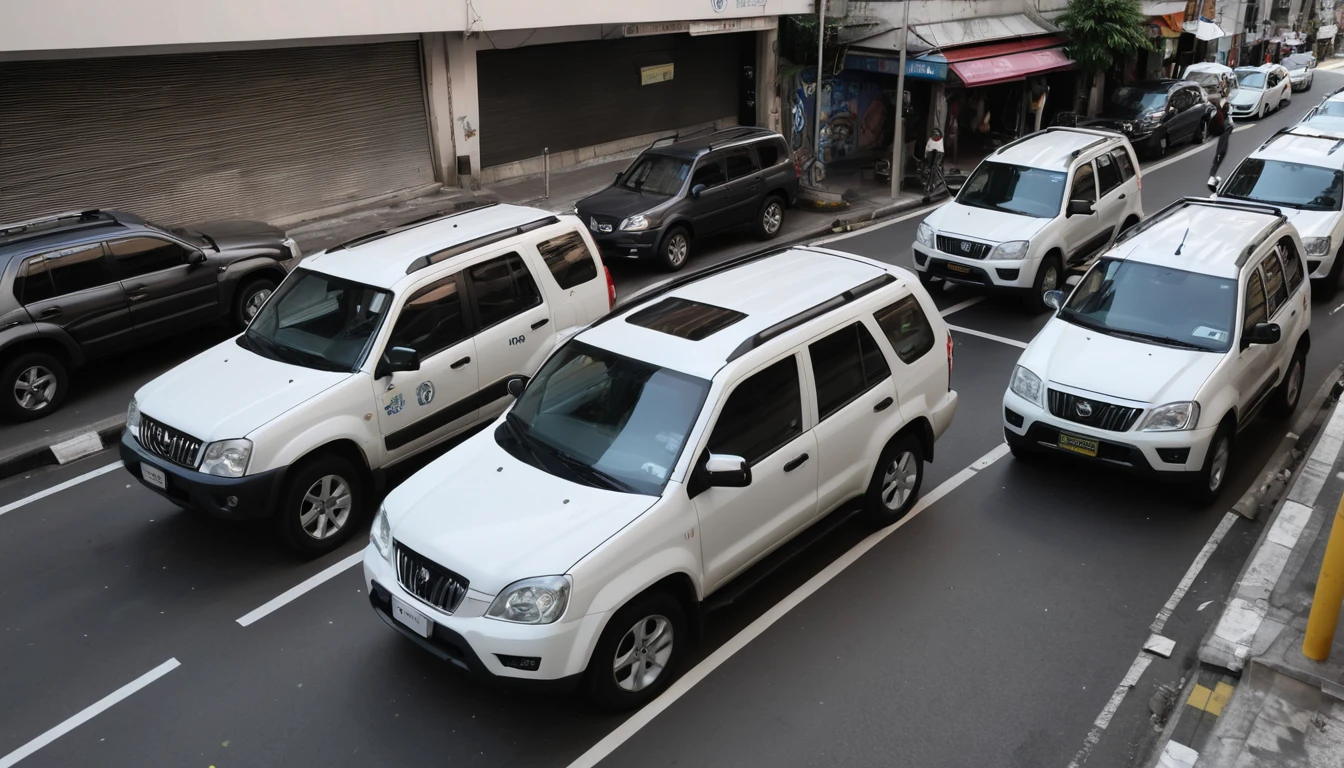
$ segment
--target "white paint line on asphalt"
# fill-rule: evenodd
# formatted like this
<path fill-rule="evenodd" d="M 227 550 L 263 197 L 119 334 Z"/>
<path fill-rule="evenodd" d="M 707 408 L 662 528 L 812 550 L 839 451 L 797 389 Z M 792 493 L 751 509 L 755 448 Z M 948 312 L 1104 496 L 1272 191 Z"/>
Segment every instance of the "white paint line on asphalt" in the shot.
<path fill-rule="evenodd" d="M 967 334 L 983 338 L 1023 349 L 1027 348 L 1028 343 L 968 328 L 952 325 L 948 325 L 949 329 L 955 332 Z"/>
<path fill-rule="evenodd" d="M 676 681 L 659 697 L 634 714 L 570 764 L 569 768 L 591 768 L 607 757 L 721 665 L 763 633 L 772 625 L 849 567 L 888 536 L 912 520 L 923 511 L 976 475 L 975 465 L 988 466 L 1007 453 L 1007 445 L 1001 443 L 978 462 L 962 470 L 920 499 L 908 515 L 899 522 L 870 535 L 772 607 Z"/>
<path fill-rule="evenodd" d="M 983 301 L 986 297 L 982 295 L 969 298 L 951 306 L 946 309 L 941 311 L 940 315 L 945 318 L 953 314 Z"/>
<path fill-rule="evenodd" d="M 0 768 L 9 768 L 123 700 L 180 666 L 176 659 L 172 658 L 128 684 L 11 753 L 0 759 Z"/>
<path fill-rule="evenodd" d="M 245 628 L 342 573 L 363 560 L 363 550 L 347 557 L 297 585 L 235 621 Z"/>
<path fill-rule="evenodd" d="M 930 212 L 944 203 L 938 203 L 912 210 L 900 216 L 869 226 L 852 231 L 831 236 L 809 243 L 811 245 L 822 245 L 863 234 L 893 225 Z"/>
<path fill-rule="evenodd" d="M 1344 304 L 1342 304 L 1329 311 L 1328 316 L 1332 316 L 1338 312 L 1342 309 L 1344 309 Z"/>
<path fill-rule="evenodd" d="M 1068 768 L 1079 768 L 1086 762 L 1129 690 L 1134 687 L 1151 662 L 1152 657 L 1141 651 L 1131 665 L 1125 676 L 1112 694 L 1106 705 L 1096 719 L 1092 728 L 1085 739 L 1083 747 L 1069 764 Z"/>
<path fill-rule="evenodd" d="M 32 503 L 122 467 L 122 463 L 118 461 L 81 475 L 14 502 L 0 507 L 0 516 Z"/>
<path fill-rule="evenodd" d="M 1239 516 L 1233 512 L 1228 512 L 1207 541 L 1166 603 L 1157 615 L 1149 630 L 1155 634 L 1160 634 L 1173 612 L 1213 553 Z"/>

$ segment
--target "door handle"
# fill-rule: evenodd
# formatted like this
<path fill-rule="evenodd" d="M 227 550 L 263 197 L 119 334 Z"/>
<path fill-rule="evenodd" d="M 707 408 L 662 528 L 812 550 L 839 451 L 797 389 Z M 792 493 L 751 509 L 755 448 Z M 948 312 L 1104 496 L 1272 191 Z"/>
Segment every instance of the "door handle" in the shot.
<path fill-rule="evenodd" d="M 127 294 L 128 299 L 132 302 L 137 302 L 144 299 L 148 297 L 148 293 L 141 291 L 130 293 Z"/>
<path fill-rule="evenodd" d="M 531 324 L 531 329 L 534 330 L 538 329 L 544 326 L 549 322 L 549 318 L 544 318 Z"/>
<path fill-rule="evenodd" d="M 1126 195 L 1122 193 L 1123 194 L 1120 194 L 1118 198 L 1119 200 L 1123 200 L 1126 199 Z"/>
<path fill-rule="evenodd" d="M 808 454 L 804 453 L 788 462 L 783 467 L 784 472 L 790 472 L 807 462 L 809 458 Z"/>
<path fill-rule="evenodd" d="M 58 316 L 63 313 L 60 307 L 51 307 L 43 310 L 37 315 L 38 319 L 46 319 Z"/>
<path fill-rule="evenodd" d="M 880 412 L 891 406 L 894 402 L 892 397 L 886 397 L 875 405 L 873 409 L 874 412 Z"/>
<path fill-rule="evenodd" d="M 451 368 L 455 370 L 463 367 L 471 362 L 471 358 L 469 356 L 461 359 L 451 364 Z"/>

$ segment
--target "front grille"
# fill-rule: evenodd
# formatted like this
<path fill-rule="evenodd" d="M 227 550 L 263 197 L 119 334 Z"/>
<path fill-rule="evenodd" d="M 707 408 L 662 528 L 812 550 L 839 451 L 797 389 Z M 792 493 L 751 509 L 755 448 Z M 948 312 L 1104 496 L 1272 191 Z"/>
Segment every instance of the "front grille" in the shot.
<path fill-rule="evenodd" d="M 142 414 L 140 420 L 138 439 L 142 447 L 155 455 L 181 466 L 194 469 L 198 465 L 202 441 L 198 440 Z"/>
<path fill-rule="evenodd" d="M 992 249 L 991 245 L 958 238 L 951 237 L 939 234 L 935 237 L 938 250 L 945 253 L 965 258 L 980 260 L 986 258 Z"/>
<path fill-rule="evenodd" d="M 1108 431 L 1124 432 L 1130 429 L 1143 409 L 1127 407 L 1101 401 L 1084 398 L 1068 393 L 1050 389 L 1048 395 L 1050 412 L 1056 416 L 1077 423 Z"/>
<path fill-rule="evenodd" d="M 416 597 L 448 613 L 454 612 L 466 594 L 469 582 L 464 578 L 397 543 L 395 547 L 398 583 Z"/>

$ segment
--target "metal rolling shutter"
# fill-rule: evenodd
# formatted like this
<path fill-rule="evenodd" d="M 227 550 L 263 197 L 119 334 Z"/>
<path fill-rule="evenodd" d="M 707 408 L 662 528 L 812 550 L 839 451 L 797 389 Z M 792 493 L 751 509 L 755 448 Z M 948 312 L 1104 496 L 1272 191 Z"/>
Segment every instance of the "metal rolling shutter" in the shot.
<path fill-rule="evenodd" d="M 481 51 L 477 54 L 482 166 L 487 167 L 541 155 L 545 146 L 553 152 L 590 146 L 633 136 L 705 122 L 738 114 L 739 57 L 742 46 L 755 44 L 752 34 L 693 35 L 676 34 Z M 673 81 L 641 86 L 640 67 L 674 63 Z"/>
<path fill-rule="evenodd" d="M 0 221 L 83 207 L 119 208 L 168 223 L 227 217 L 273 219 L 434 181 L 421 79 L 418 41 L 375 44 L 57 61 L 0 63 Z"/>

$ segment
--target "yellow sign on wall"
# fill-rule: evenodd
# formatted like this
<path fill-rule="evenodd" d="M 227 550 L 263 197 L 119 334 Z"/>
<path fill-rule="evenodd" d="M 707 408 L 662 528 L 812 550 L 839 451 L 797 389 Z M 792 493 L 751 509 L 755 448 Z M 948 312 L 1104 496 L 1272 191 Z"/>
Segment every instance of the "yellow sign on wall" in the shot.
<path fill-rule="evenodd" d="M 666 64 L 641 67 L 641 85 L 647 85 L 670 81 L 674 79 L 674 64 L 668 63 Z"/>

